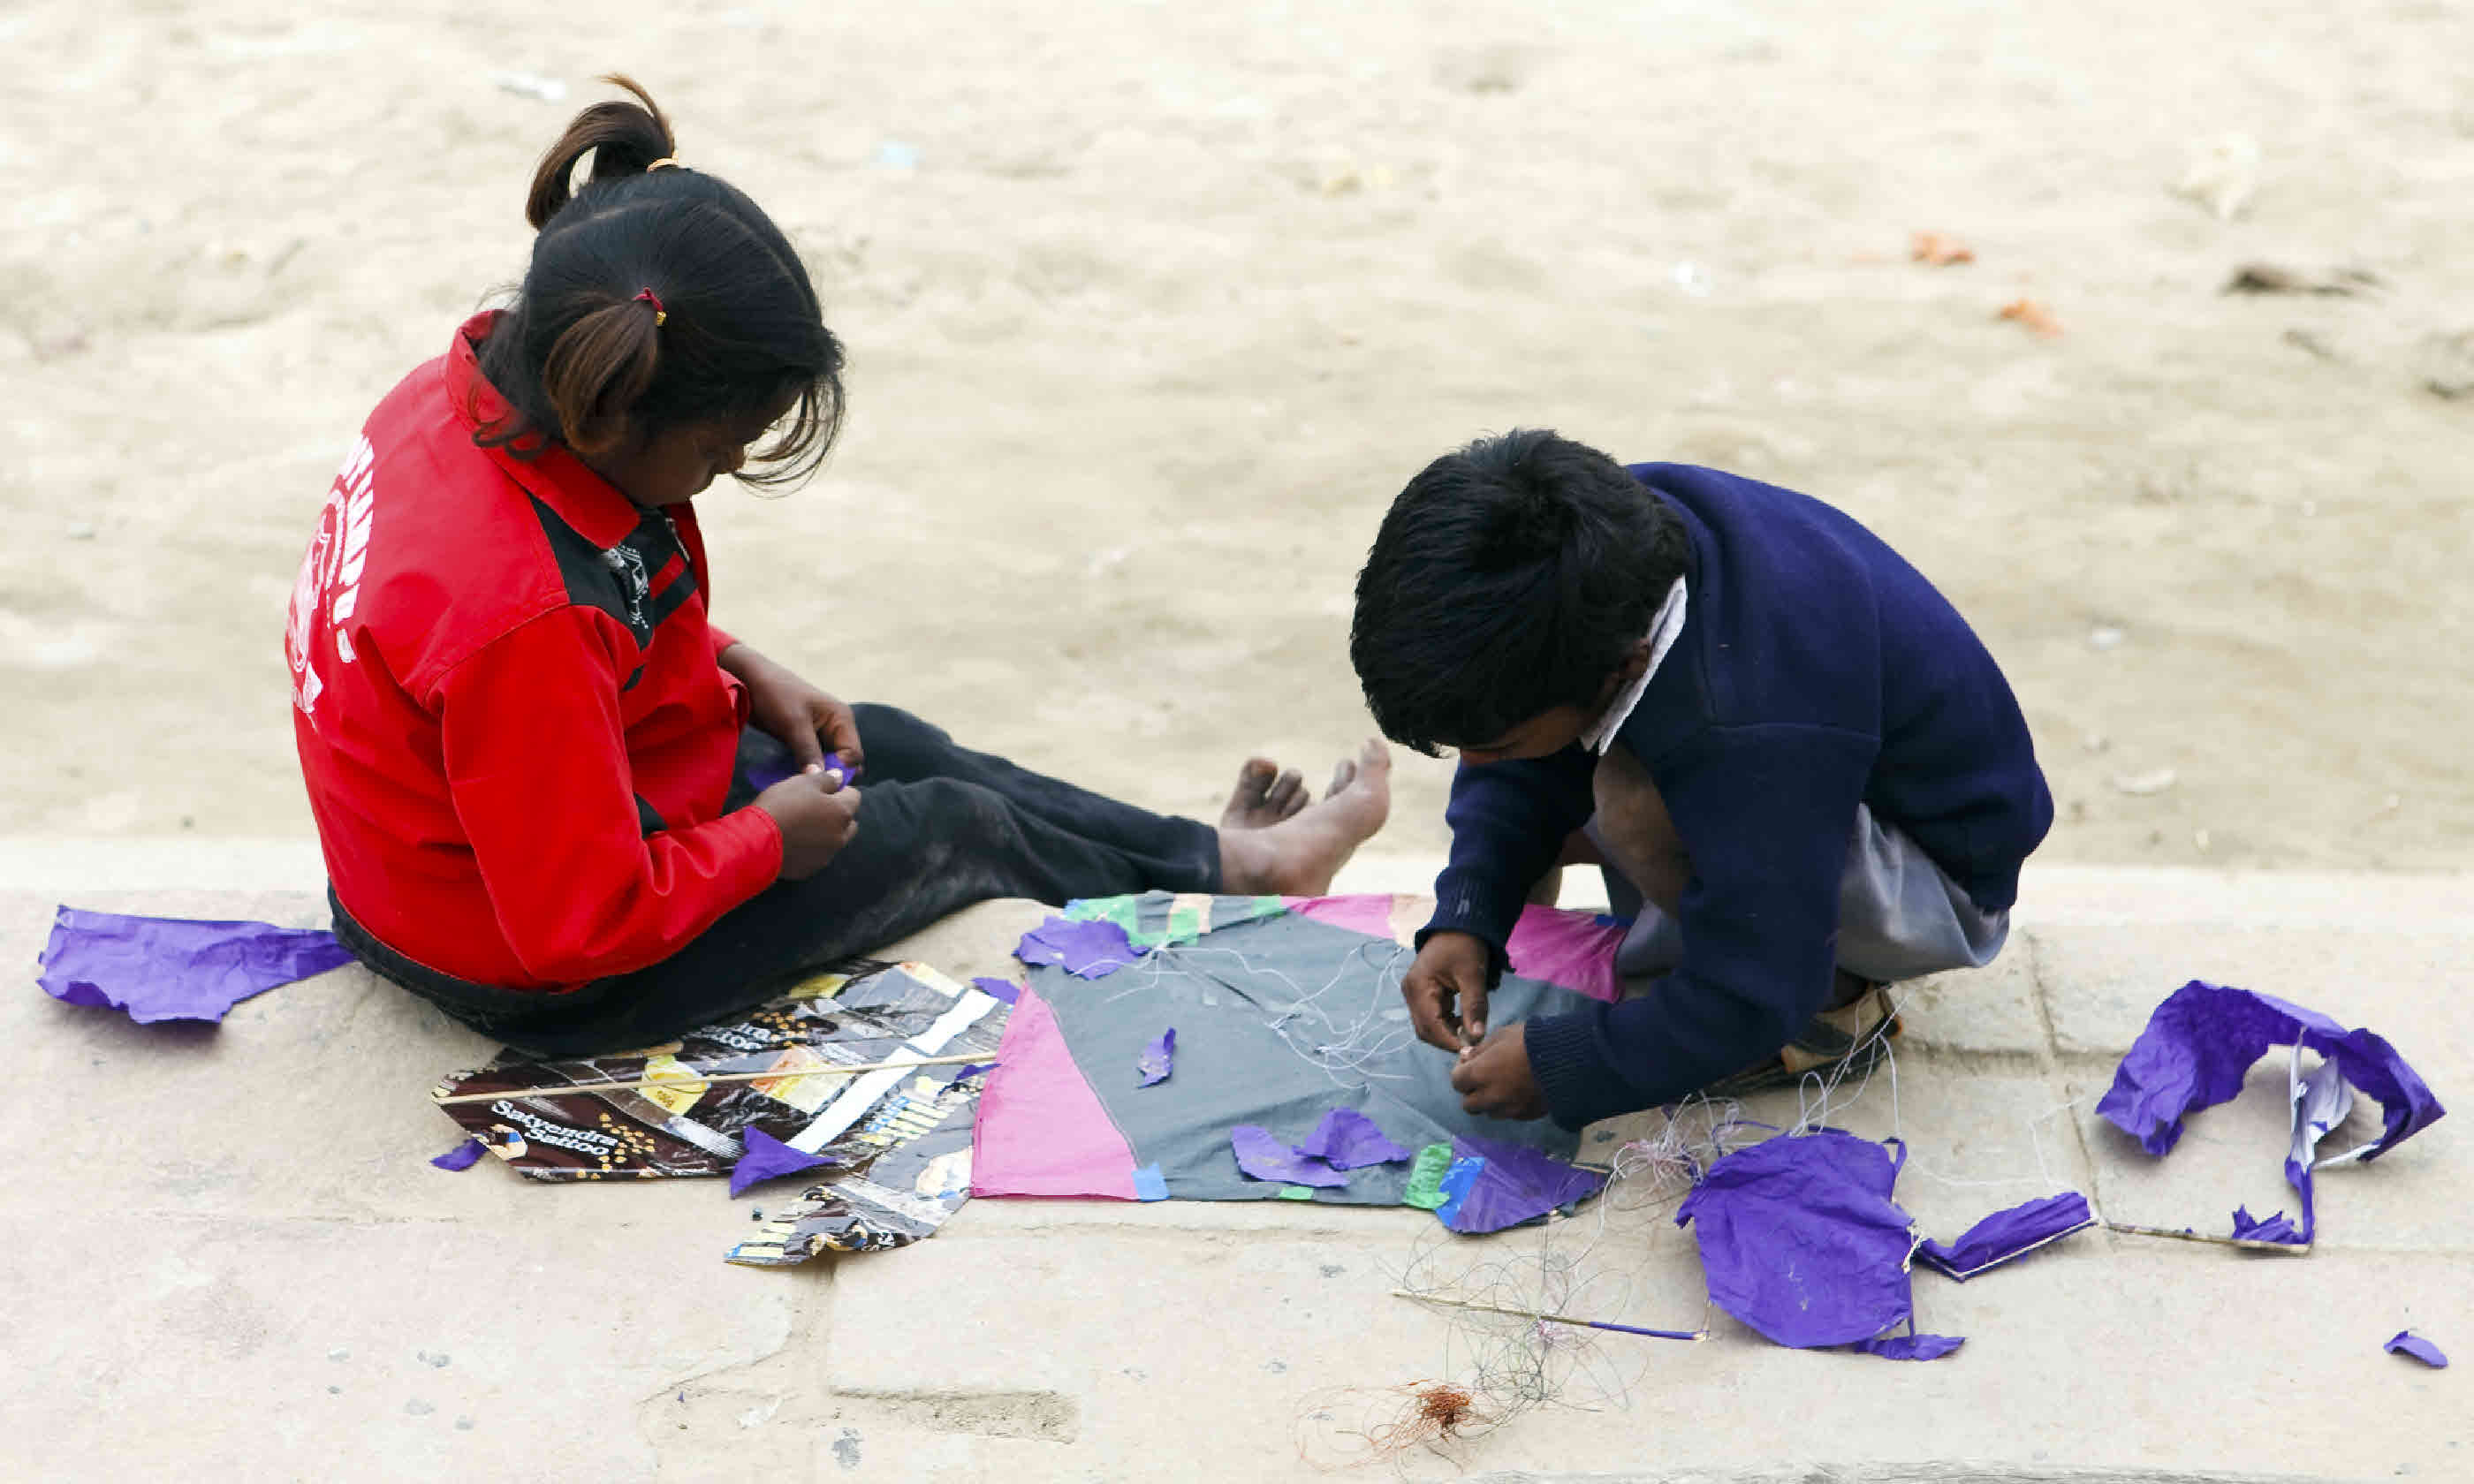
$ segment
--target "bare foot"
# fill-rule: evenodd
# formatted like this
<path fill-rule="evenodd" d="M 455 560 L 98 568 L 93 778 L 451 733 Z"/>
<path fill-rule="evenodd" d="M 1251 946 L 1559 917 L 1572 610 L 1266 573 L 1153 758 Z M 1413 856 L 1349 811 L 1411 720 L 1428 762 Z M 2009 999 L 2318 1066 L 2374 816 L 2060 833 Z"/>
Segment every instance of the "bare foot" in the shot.
<path fill-rule="evenodd" d="M 1370 739 L 1357 757 L 1340 762 L 1325 798 L 1264 827 L 1232 826 L 1225 817 L 1220 833 L 1225 890 L 1233 894 L 1312 896 L 1326 892 L 1335 874 L 1359 845 L 1378 831 L 1388 817 L 1390 756 L 1380 739 Z"/>
<path fill-rule="evenodd" d="M 1293 816 L 1305 807 L 1311 800 L 1298 770 L 1281 770 L 1271 760 L 1257 757 L 1249 760 L 1241 769 L 1240 776 L 1219 823 L 1222 830 L 1264 829 Z"/>

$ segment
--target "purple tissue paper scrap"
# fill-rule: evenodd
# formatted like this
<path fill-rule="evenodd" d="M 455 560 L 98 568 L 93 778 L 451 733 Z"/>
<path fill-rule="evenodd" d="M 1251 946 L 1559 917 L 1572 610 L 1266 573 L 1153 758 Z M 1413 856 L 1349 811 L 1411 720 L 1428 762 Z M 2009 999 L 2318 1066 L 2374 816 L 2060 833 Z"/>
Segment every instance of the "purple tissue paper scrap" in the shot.
<path fill-rule="evenodd" d="M 2238 1207 L 2232 1216 L 2232 1236 L 2237 1240 L 2268 1242 L 2286 1245 L 2308 1245 L 2312 1238 L 2281 1211 L 2264 1219 L 2252 1217 L 2245 1207 Z"/>
<path fill-rule="evenodd" d="M 484 1147 L 477 1139 L 468 1138 L 457 1146 L 428 1161 L 434 1166 L 448 1171 L 462 1171 L 470 1168 L 480 1159 L 485 1151 Z"/>
<path fill-rule="evenodd" d="M 2174 1147 L 2187 1114 L 2238 1096 L 2249 1068 L 2272 1044 L 2293 1045 L 2289 1076 L 2292 1134 L 2285 1170 L 2300 1200 L 2302 1218 L 2297 1228 L 2280 1213 L 2262 1223 L 2239 1213 L 2235 1237 L 2307 1246 L 2316 1227 L 2313 1171 L 2325 1164 L 2370 1161 L 2442 1116 L 2445 1111 L 2420 1077 L 2386 1041 L 2366 1029 L 2348 1030 L 2323 1015 L 2268 995 L 2194 980 L 2161 1003 L 2123 1062 L 2098 1111 L 2159 1156 Z M 2323 1161 L 2316 1145 L 2349 1113 L 2356 1089 L 2381 1102 L 2384 1127 L 2377 1139 Z M 2308 1048 L 2323 1060 L 2307 1077 L 2301 1069 L 2301 1052 Z"/>
<path fill-rule="evenodd" d="M 2408 1330 L 2401 1330 L 2383 1345 L 2386 1352 L 2406 1354 L 2435 1369 L 2446 1369 L 2449 1363 L 2445 1354 L 2432 1342 Z"/>
<path fill-rule="evenodd" d="M 1955 1352 L 1965 1343 L 1964 1337 L 1930 1334 L 1911 1334 L 1901 1336 L 1887 1336 L 1857 1343 L 1853 1348 L 1861 1352 L 1894 1360 L 1928 1361 L 1938 1359 Z"/>
<path fill-rule="evenodd" d="M 1021 987 L 1007 980 L 987 976 L 982 976 L 971 979 L 972 985 L 1004 1003 L 1010 1005 L 1017 1003 Z"/>
<path fill-rule="evenodd" d="M 1173 1071 L 1176 1031 L 1171 1027 L 1147 1046 L 1137 1060 L 1136 1067 L 1140 1075 L 1139 1087 L 1150 1087 L 1168 1079 Z"/>
<path fill-rule="evenodd" d="M 1055 965 L 1086 980 L 1104 977 L 1135 962 L 1145 950 L 1133 945 L 1121 925 L 1106 920 L 1080 921 L 1053 917 L 1022 937 L 1014 955 L 1025 964 L 1036 966 Z"/>
<path fill-rule="evenodd" d="M 1928 1239 L 1916 1248 L 1916 1257 L 1960 1282 L 2060 1238 L 2096 1224 L 2085 1196 L 2074 1191 L 2030 1201 L 1989 1215 L 1972 1226 L 1953 1245 Z"/>
<path fill-rule="evenodd" d="M 122 1010 L 140 1024 L 171 1019 L 220 1021 L 234 1004 L 273 988 L 351 963 L 352 955 L 326 930 L 282 928 L 257 922 L 213 922 L 122 915 L 60 906 L 47 945 L 38 956 L 40 988 L 62 1003 Z"/>
<path fill-rule="evenodd" d="M 1321 1161 L 1302 1155 L 1259 1126 L 1242 1125 L 1230 1129 L 1230 1144 L 1241 1171 L 1253 1179 L 1304 1186 L 1332 1187 L 1346 1185 L 1348 1177 Z"/>
<path fill-rule="evenodd" d="M 797 775 L 799 769 L 786 752 L 778 760 L 760 761 L 745 770 L 748 783 L 759 792 Z M 824 771 L 847 784 L 857 776 L 857 770 L 852 769 L 837 753 L 828 753 L 823 759 Z"/>
<path fill-rule="evenodd" d="M 1455 1171 L 1467 1160 L 1483 1161 L 1465 1189 L 1436 1211 L 1448 1229 L 1467 1234 L 1489 1233 L 1528 1222 L 1598 1192 L 1606 1185 L 1606 1175 L 1578 1168 L 1526 1146 L 1468 1136 L 1454 1137 Z"/>
<path fill-rule="evenodd" d="M 1328 1111 L 1312 1134 L 1298 1148 L 1301 1154 L 1321 1159 L 1339 1169 L 1346 1170 L 1377 1164 L 1403 1161 L 1412 1158 L 1412 1151 L 1391 1140 L 1373 1120 L 1355 1108 L 1340 1107 Z"/>
<path fill-rule="evenodd" d="M 2365 1029 L 2347 1030 L 2323 1015 L 2262 993 L 2193 980 L 2162 1001 L 2121 1065 L 2098 1111 L 2157 1156 L 2170 1152 L 2182 1134 L 2185 1115 L 2230 1100 L 2241 1091 L 2247 1069 L 2273 1044 L 2298 1044 L 2338 1065 L 2345 1083 L 2381 1103 L 2385 1119 L 2379 1138 L 2341 1159 L 2371 1160 L 2442 1116 L 2445 1111 L 2421 1078 L 2385 1040 Z"/>
<path fill-rule="evenodd" d="M 1711 1302 L 1774 1341 L 1797 1349 L 1871 1341 L 1912 1315 L 1907 1261 L 1914 1243 L 1909 1215 L 1889 1198 L 1905 1153 L 1837 1130 L 1824 1129 L 1801 1136 L 1774 1137 L 1719 1159 L 1681 1205 L 1675 1221 L 1694 1225 Z"/>
<path fill-rule="evenodd" d="M 751 1127 L 744 1131 L 744 1154 L 732 1169 L 729 1187 L 732 1196 L 737 1196 L 758 1184 L 835 1162 L 829 1158 L 795 1149 L 759 1129 Z"/>

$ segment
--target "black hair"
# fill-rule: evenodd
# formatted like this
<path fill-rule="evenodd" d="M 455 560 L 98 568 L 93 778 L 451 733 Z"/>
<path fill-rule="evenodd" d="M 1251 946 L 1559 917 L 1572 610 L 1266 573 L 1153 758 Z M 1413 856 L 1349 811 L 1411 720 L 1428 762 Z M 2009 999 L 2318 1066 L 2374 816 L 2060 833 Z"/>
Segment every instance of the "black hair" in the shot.
<path fill-rule="evenodd" d="M 692 420 L 754 416 L 791 396 L 793 407 L 782 435 L 752 454 L 753 468 L 737 476 L 751 484 L 792 483 L 819 465 L 838 431 L 843 409 L 843 347 L 823 323 L 819 300 L 803 264 L 784 235 L 747 196 L 714 175 L 669 162 L 676 146 L 667 120 L 643 87 L 621 75 L 605 78 L 637 101 L 597 103 L 579 113 L 539 162 L 525 212 L 538 233 L 525 278 L 481 348 L 480 369 L 511 411 L 475 434 L 475 442 L 530 457 L 555 438 L 580 453 L 599 453 Z M 591 178 L 579 191 L 570 186 L 575 167 L 591 154 Z"/>
<path fill-rule="evenodd" d="M 1386 514 L 1357 582 L 1350 656 L 1373 716 L 1386 737 L 1432 755 L 1443 746 L 1484 745 L 1558 706 L 1592 706 L 1688 562 L 1688 539 L 1676 514 L 1606 454 L 1545 430 L 1515 430 L 1437 458 L 1407 484 Z"/>

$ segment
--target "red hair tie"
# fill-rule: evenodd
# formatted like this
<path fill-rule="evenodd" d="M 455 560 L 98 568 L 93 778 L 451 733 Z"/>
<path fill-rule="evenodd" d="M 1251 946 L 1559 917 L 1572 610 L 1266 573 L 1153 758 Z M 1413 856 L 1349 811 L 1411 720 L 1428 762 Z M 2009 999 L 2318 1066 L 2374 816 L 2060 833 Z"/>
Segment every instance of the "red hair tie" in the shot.
<path fill-rule="evenodd" d="M 648 302 L 655 310 L 657 328 L 666 323 L 667 314 L 661 299 L 648 286 L 641 289 L 633 301 Z"/>

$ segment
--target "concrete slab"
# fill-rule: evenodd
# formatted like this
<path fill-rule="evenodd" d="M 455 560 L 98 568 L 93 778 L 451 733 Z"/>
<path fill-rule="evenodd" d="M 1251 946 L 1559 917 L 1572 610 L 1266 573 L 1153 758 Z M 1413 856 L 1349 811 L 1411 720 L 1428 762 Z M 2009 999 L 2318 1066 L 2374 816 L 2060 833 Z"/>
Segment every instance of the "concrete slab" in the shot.
<path fill-rule="evenodd" d="M 1982 969 L 1935 975 L 1901 984 L 1895 993 L 1903 1027 L 1903 1043 L 1925 1054 L 1993 1061 L 2010 1059 L 2025 1065 L 2040 1065 L 2051 1053 L 2051 1038 L 2044 1014 L 2038 971 L 2039 942 L 2032 932 L 2014 931 L 2000 957 Z"/>
<path fill-rule="evenodd" d="M 2194 977 L 2268 993 L 2322 1012 L 2350 1026 L 2367 1026 L 2385 1035 L 2428 1079 L 2444 1075 L 2462 1087 L 2474 1073 L 2474 999 L 2449 988 L 2462 979 L 2474 930 L 2402 931 L 2328 927 L 2147 924 L 2038 928 L 2038 964 L 2058 1048 L 2065 1055 L 2118 1057 L 2131 1045 L 2158 1001 Z"/>

